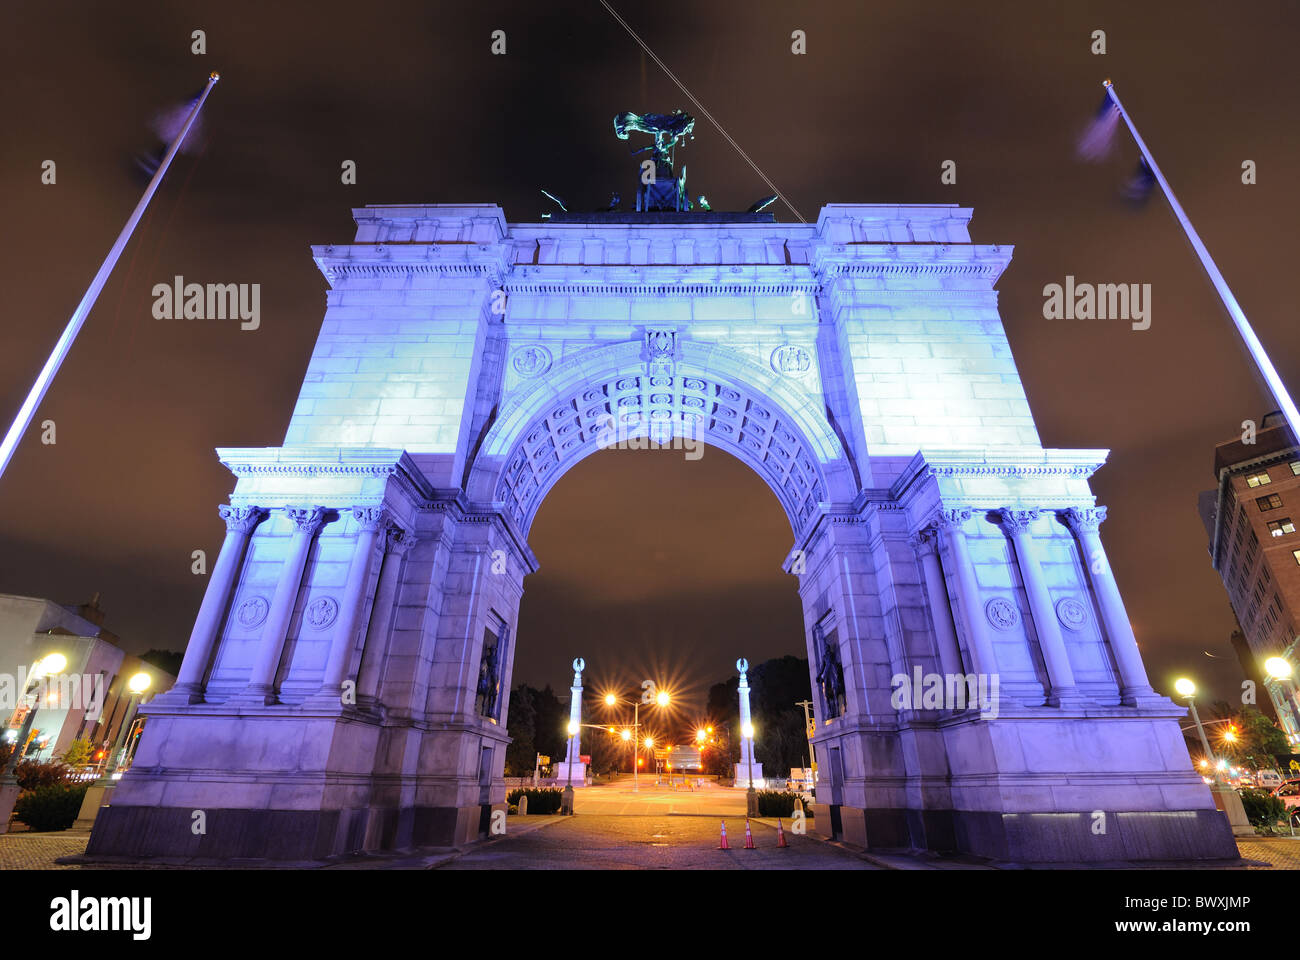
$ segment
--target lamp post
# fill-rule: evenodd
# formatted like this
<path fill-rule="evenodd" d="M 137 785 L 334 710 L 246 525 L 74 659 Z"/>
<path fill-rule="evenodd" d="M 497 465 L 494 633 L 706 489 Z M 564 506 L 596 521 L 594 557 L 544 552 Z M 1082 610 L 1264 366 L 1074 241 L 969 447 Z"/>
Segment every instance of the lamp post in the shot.
<path fill-rule="evenodd" d="M 102 775 L 96 782 L 96 786 L 105 787 L 113 785 L 114 775 L 124 752 L 125 739 L 132 723 L 141 697 L 151 684 L 152 680 L 149 674 L 142 671 L 132 676 L 127 685 L 130 696 L 127 709 L 119 726 L 119 730 L 111 753 Z"/>
<path fill-rule="evenodd" d="M 1179 695 L 1187 699 L 1206 757 L 1211 766 L 1216 783 L 1220 784 L 1221 780 L 1216 759 L 1212 752 L 1202 723 L 1194 701 L 1195 687 L 1194 683 L 1186 678 L 1180 678 L 1175 683 L 1175 688 Z"/>
<path fill-rule="evenodd" d="M 672 701 L 670 696 L 667 692 L 659 691 L 652 700 L 647 698 L 642 701 L 623 699 L 612 693 L 606 695 L 603 700 L 607 706 L 614 706 L 620 704 L 634 706 L 634 720 L 630 735 L 624 730 L 623 740 L 632 742 L 632 768 L 634 784 L 633 788 L 634 792 L 639 792 L 638 765 L 640 744 L 639 727 L 639 707 L 643 701 L 662 707 L 666 706 Z"/>
<path fill-rule="evenodd" d="M 1287 691 L 1287 707 L 1292 719 L 1292 727 L 1296 727 L 1296 706 L 1295 685 L 1292 664 L 1284 657 L 1276 656 L 1267 659 L 1263 665 L 1268 674 L 1282 689 Z"/>
<path fill-rule="evenodd" d="M 1236 791 L 1223 782 L 1218 764 L 1211 751 L 1207 737 L 1194 702 L 1195 685 L 1189 678 L 1179 678 L 1175 683 L 1175 691 L 1187 700 L 1204 750 L 1213 770 L 1214 782 L 1212 789 L 1216 807 L 1226 815 L 1234 836 L 1254 836 L 1255 832 L 1246 816 L 1240 796 Z"/>
<path fill-rule="evenodd" d="M 9 819 L 17 799 L 20 788 L 16 776 L 16 768 L 21 754 L 26 746 L 26 742 L 40 704 L 39 686 L 42 680 L 60 673 L 67 667 L 67 658 L 59 653 L 51 653 L 37 663 L 23 695 L 23 700 L 34 694 L 35 698 L 31 708 L 26 715 L 3 773 L 0 777 L 0 834 L 7 832 Z"/>

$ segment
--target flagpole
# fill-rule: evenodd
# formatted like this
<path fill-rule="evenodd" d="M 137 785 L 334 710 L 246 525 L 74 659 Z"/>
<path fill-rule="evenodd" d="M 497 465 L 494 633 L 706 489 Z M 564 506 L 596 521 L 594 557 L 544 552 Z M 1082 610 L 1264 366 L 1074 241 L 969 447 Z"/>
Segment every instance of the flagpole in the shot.
<path fill-rule="evenodd" d="M 26 398 L 0 446 L 0 477 L 7 468 L 21 439 L 90 312 L 175 156 L 199 114 L 212 88 L 219 79 L 219 73 L 212 72 L 207 84 L 127 222 L 73 314 Z"/>
<path fill-rule="evenodd" d="M 1111 81 L 1107 79 L 1104 83 L 1108 97 L 1117 109 L 1131 133 L 1155 179 L 1159 184 L 1174 213 L 1247 346 L 1274 398 L 1282 410 L 1296 439 L 1300 439 L 1300 412 L 1225 280 L 1188 218 L 1120 100 Z"/>

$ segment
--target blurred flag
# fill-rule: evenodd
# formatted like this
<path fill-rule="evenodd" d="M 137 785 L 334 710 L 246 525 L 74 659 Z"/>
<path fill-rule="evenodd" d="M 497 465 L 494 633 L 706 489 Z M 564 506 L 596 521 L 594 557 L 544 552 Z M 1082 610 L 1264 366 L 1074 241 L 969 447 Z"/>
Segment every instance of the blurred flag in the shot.
<path fill-rule="evenodd" d="M 1091 162 L 1097 162 L 1109 156 L 1114 140 L 1114 136 L 1121 118 L 1119 109 L 1107 94 L 1103 99 L 1094 119 L 1078 140 L 1077 151 L 1079 158 Z"/>
<path fill-rule="evenodd" d="M 134 158 L 135 169 L 145 182 L 150 181 L 161 165 L 163 158 L 204 92 L 202 88 L 184 102 L 156 113 L 150 125 L 159 141 L 145 154 L 137 154 Z M 189 153 L 195 148 L 189 144 L 199 145 L 202 141 L 201 121 L 197 121 L 181 152 Z"/>
<path fill-rule="evenodd" d="M 1122 189 L 1123 196 L 1135 207 L 1141 207 L 1147 202 L 1157 185 L 1155 177 L 1145 159 L 1140 157 L 1135 172 Z"/>

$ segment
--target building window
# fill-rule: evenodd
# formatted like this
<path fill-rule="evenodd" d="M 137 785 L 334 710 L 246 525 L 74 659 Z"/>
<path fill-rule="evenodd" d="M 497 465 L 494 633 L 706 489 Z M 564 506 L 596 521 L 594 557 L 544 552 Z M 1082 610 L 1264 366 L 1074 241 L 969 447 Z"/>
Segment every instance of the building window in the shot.
<path fill-rule="evenodd" d="M 1290 467 L 1293 475 L 1300 475 L 1300 460 L 1290 461 Z"/>
<path fill-rule="evenodd" d="M 1300 550 L 1293 550 L 1293 556 L 1298 564 L 1300 564 Z"/>
<path fill-rule="evenodd" d="M 1245 480 L 1249 488 L 1253 488 L 1268 484 L 1272 481 L 1266 470 L 1259 473 L 1248 475 Z"/>
<path fill-rule="evenodd" d="M 1275 494 L 1255 499 L 1260 511 L 1266 511 L 1278 508 L 1282 506 L 1282 500 L 1279 494 Z"/>
<path fill-rule="evenodd" d="M 1292 519 L 1288 517 L 1273 521 L 1269 521 L 1268 526 L 1271 536 L 1275 537 L 1279 537 L 1296 532 Z"/>

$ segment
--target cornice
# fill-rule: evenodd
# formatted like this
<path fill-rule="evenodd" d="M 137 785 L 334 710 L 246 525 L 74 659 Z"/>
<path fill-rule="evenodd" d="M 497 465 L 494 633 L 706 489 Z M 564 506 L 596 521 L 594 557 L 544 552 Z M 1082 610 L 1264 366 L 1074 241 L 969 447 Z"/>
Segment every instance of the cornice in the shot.
<path fill-rule="evenodd" d="M 332 288 L 341 280 L 351 278 L 387 278 L 409 276 L 448 276 L 481 277 L 498 287 L 511 268 L 506 247 L 500 244 L 468 243 L 389 243 L 371 244 L 313 246 L 313 259 Z"/>

